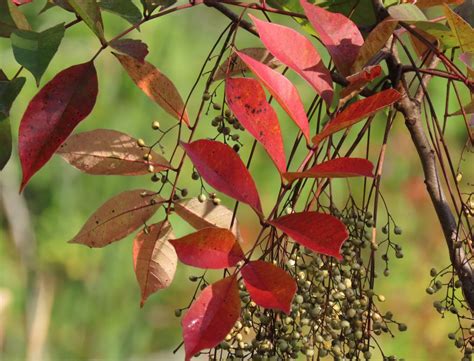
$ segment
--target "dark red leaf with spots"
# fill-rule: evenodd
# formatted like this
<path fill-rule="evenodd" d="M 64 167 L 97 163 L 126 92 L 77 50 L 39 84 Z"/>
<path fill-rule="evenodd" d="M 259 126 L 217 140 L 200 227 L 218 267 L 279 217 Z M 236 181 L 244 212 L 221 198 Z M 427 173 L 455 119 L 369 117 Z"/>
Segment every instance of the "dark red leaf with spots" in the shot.
<path fill-rule="evenodd" d="M 363 158 L 353 158 L 343 157 L 341 158 L 333 159 L 314 166 L 306 171 L 300 172 L 290 172 L 283 174 L 284 178 L 291 182 L 297 179 L 304 178 L 342 178 L 362 176 L 369 177 L 373 177 L 373 164 L 369 161 Z"/>
<path fill-rule="evenodd" d="M 261 202 L 253 179 L 242 161 L 233 149 L 227 145 L 216 141 L 202 139 L 189 143 L 181 143 L 187 154 L 200 174 L 209 185 L 235 199 L 249 205 L 260 214 L 262 213 Z"/>
<path fill-rule="evenodd" d="M 140 227 L 144 225 L 147 220 L 151 218 L 164 201 L 161 197 L 154 192 L 141 189 L 137 189 L 120 193 L 107 201 L 93 213 L 78 233 L 69 243 L 77 243 L 86 245 L 90 247 L 99 248 L 106 246 L 127 236 Z"/>
<path fill-rule="evenodd" d="M 316 49 L 308 39 L 296 31 L 288 27 L 260 20 L 249 14 L 258 31 L 261 40 L 267 49 L 280 61 L 292 69 L 308 82 L 328 104 L 332 104 L 333 94 L 332 78 L 329 71 L 323 63 L 321 58 Z"/>
<path fill-rule="evenodd" d="M 338 219 L 334 216 L 322 213 L 308 212 L 295 213 L 286 215 L 269 222 L 292 238 L 298 243 L 316 252 L 331 256 L 341 260 L 340 249 L 343 243 L 348 237 L 348 232 L 345 225 Z"/>
<path fill-rule="evenodd" d="M 368 117 L 376 113 L 384 108 L 393 104 L 401 98 L 401 94 L 397 91 L 393 89 L 389 89 L 351 104 L 328 123 L 323 130 L 312 139 L 315 144 L 320 143 L 323 139 L 340 130 L 347 128 Z"/>
<path fill-rule="evenodd" d="M 225 88 L 227 104 L 244 128 L 258 140 L 263 146 L 275 164 L 280 173 L 286 172 L 286 160 L 280 126 L 278 120 L 276 113 L 269 103 L 267 102 L 265 92 L 259 83 L 255 79 L 247 78 L 226 78 L 226 88 Z"/>
<path fill-rule="evenodd" d="M 21 192 L 31 177 L 46 163 L 79 123 L 90 114 L 95 104 L 98 91 L 98 84 L 96 70 L 92 61 L 74 66 L 62 71 L 43 87 L 39 93 L 31 100 L 20 123 L 19 136 L 19 154 L 23 171 L 23 177 L 20 190 Z"/>
<path fill-rule="evenodd" d="M 240 52 L 236 52 L 238 55 L 247 66 L 258 78 L 302 131 L 308 142 L 309 142 L 309 125 L 308 121 L 301 98 L 296 88 L 285 76 L 266 65 L 245 54 Z"/>
<path fill-rule="evenodd" d="M 342 14 L 331 12 L 319 7 L 304 0 L 299 0 L 307 16 L 313 27 L 317 32 L 322 42 L 326 47 L 332 58 L 338 70 L 345 76 L 349 75 L 351 67 L 357 57 L 360 48 L 364 42 L 363 38 L 356 24 Z"/>
<path fill-rule="evenodd" d="M 182 320 L 183 335 L 186 357 L 186 361 L 190 360 L 192 356 L 202 350 L 214 347 L 222 341 L 231 330 L 240 315 L 241 306 L 237 281 L 235 276 L 229 276 L 205 288 L 191 306 L 185 315 Z"/>
<path fill-rule="evenodd" d="M 244 258 L 243 252 L 235 236 L 230 230 L 222 228 L 210 227 L 198 231 L 178 239 L 169 241 L 175 247 L 179 260 L 184 263 L 195 267 L 213 269 L 221 269 L 235 266 L 238 262 Z"/>
<path fill-rule="evenodd" d="M 168 240 L 173 236 L 171 225 L 167 222 L 162 222 L 152 225 L 139 232 L 133 242 L 133 264 L 136 277 L 141 289 L 141 299 L 140 304 L 142 308 L 148 296 L 162 289 L 169 287 L 173 280 L 177 266 L 177 255 L 175 250 Z"/>
<path fill-rule="evenodd" d="M 242 268 L 241 272 L 246 287 L 253 301 L 261 307 L 279 310 L 289 314 L 291 309 L 291 304 L 297 289 L 297 285 L 294 279 L 284 270 L 271 263 L 260 260 L 250 262 Z"/>

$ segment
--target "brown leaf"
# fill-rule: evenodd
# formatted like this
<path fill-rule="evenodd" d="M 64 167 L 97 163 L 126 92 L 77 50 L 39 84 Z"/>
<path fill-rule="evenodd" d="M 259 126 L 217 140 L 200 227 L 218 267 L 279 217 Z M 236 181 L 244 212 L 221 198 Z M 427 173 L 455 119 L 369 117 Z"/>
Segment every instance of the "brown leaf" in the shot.
<path fill-rule="evenodd" d="M 111 243 L 119 240 L 130 234 L 145 223 L 154 214 L 164 201 L 161 197 L 154 192 L 140 189 L 123 192 L 111 198 L 95 211 L 87 221 L 79 232 L 69 243 L 77 243 L 86 245 L 90 247 L 99 248 L 106 246 Z"/>
<path fill-rule="evenodd" d="M 221 80 L 226 78 L 226 76 L 240 75 L 244 72 L 249 70 L 246 64 L 238 57 L 236 53 L 234 53 L 224 61 L 217 70 L 213 80 Z M 246 48 L 239 51 L 245 54 L 260 62 L 265 64 L 273 69 L 277 68 L 282 64 L 278 62 L 268 50 L 264 48 Z"/>
<path fill-rule="evenodd" d="M 197 198 L 192 198 L 190 199 L 185 199 L 175 203 L 175 212 L 185 221 L 198 230 L 210 227 L 229 228 L 233 217 L 233 212 L 224 206 L 222 205 L 215 205 L 211 200 L 207 200 L 201 203 Z M 240 231 L 237 219 L 235 219 L 231 230 L 240 243 L 244 242 L 242 237 Z"/>
<path fill-rule="evenodd" d="M 361 71 L 364 66 L 383 48 L 390 37 L 393 33 L 399 22 L 389 18 L 380 23 L 372 30 L 359 50 L 357 58 L 352 67 L 352 73 Z"/>
<path fill-rule="evenodd" d="M 171 166 L 167 160 L 155 152 L 143 147 L 138 146 L 137 139 L 133 138 L 126 134 L 114 130 L 102 129 L 98 129 L 80 133 L 71 136 L 62 144 L 56 153 L 60 155 L 64 160 L 76 168 L 86 173 L 96 175 L 141 175 L 149 173 L 148 168 L 152 164 L 155 172 L 159 172 L 165 169 L 169 169 Z M 147 155 L 151 156 L 150 162 L 143 158 Z"/>
<path fill-rule="evenodd" d="M 141 307 L 143 307 L 144 303 L 149 296 L 159 290 L 169 287 L 174 277 L 177 266 L 177 255 L 175 249 L 167 239 L 174 238 L 171 226 L 168 222 L 162 222 L 154 224 L 137 234 L 133 244 L 133 260 L 136 277 L 141 289 Z"/>
<path fill-rule="evenodd" d="M 142 62 L 130 56 L 113 53 L 120 62 L 136 85 L 151 99 L 164 109 L 168 113 L 177 119 L 182 120 L 189 126 L 189 118 L 187 113 L 184 108 L 184 102 L 172 81 L 162 73 L 154 66 L 146 61 Z"/>
<path fill-rule="evenodd" d="M 143 63 L 145 58 L 149 53 L 148 48 L 146 44 L 139 40 L 133 39 L 118 39 L 110 42 L 109 44 L 112 48 L 118 51 L 123 54 L 130 56 Z"/>

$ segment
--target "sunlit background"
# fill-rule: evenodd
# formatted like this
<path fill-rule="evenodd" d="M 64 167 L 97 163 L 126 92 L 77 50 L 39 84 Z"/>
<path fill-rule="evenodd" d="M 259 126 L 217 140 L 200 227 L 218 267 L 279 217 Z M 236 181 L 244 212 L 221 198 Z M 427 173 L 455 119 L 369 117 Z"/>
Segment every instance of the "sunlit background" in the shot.
<path fill-rule="evenodd" d="M 77 232 L 90 214 L 111 196 L 128 189 L 156 187 L 148 176 L 132 177 L 96 177 L 81 173 L 56 156 L 33 178 L 22 196 L 17 195 L 21 175 L 17 153 L 0 176 L 0 358 L 5 361 L 123 360 L 165 360 L 182 359 L 181 352 L 174 356 L 171 351 L 181 343 L 180 319 L 174 316 L 174 309 L 187 306 L 195 286 L 187 278 L 197 270 L 180 264 L 173 286 L 150 297 L 142 310 L 139 306 L 140 292 L 132 269 L 132 235 L 103 249 L 90 249 L 80 245 L 67 243 Z M 408 324 L 408 332 L 382 338 L 382 345 L 387 352 L 409 360 L 456 360 L 460 355 L 446 334 L 456 330 L 457 324 L 449 315 L 443 320 L 431 305 L 439 297 L 425 294 L 431 267 L 441 268 L 448 265 L 448 257 L 441 231 L 425 191 L 418 160 L 402 118 L 397 117 L 387 153 L 382 190 L 392 215 L 404 231 L 396 240 L 403 246 L 405 258 L 390 262 L 390 277 L 384 277 L 380 269 L 376 290 L 386 296 L 384 311 L 391 310 L 399 320 Z M 194 9 L 175 13 L 144 25 L 139 32 L 132 32 L 130 38 L 142 39 L 149 45 L 150 53 L 147 59 L 171 78 L 183 96 L 188 94 L 211 47 L 229 21 L 213 9 L 200 6 Z M 158 120 L 165 128 L 175 121 L 142 94 L 108 50 L 96 60 L 99 76 L 99 96 L 94 111 L 75 131 L 83 131 L 103 127 L 118 130 L 151 143 L 159 136 L 150 127 L 151 121 Z M 99 48 L 99 43 L 85 25 L 80 24 L 68 29 L 58 52 L 43 78 L 41 87 L 61 69 L 89 60 Z M 274 203 L 279 183 L 277 172 L 260 147 L 250 169 L 255 178 L 266 210 Z M 37 16 L 45 2 L 36 1 L 23 7 L 35 30 L 43 30 L 59 23 L 74 20 L 72 15 L 56 8 Z M 12 125 L 16 136 L 21 117 L 29 101 L 38 90 L 31 75 L 23 70 L 28 82 L 11 111 Z M 250 243 L 258 230 L 258 221 L 248 207 L 242 206 L 238 215 L 245 239 Z M 465 140 L 465 129 L 462 120 L 452 117 L 448 134 L 454 153 L 462 148 Z M 9 39 L 0 39 L 0 67 L 11 77 L 18 69 L 10 50 Z M 130 25 L 114 15 L 104 14 L 107 38 L 111 38 Z M 296 134 L 296 127 L 278 107 L 287 149 Z M 439 82 L 431 85 L 438 109 L 443 109 L 445 83 Z M 375 129 L 371 160 L 376 161 L 384 125 L 382 121 Z M 239 30 L 237 46 L 260 46 L 259 41 Z M 290 75 L 298 86 L 307 106 L 313 96 L 309 87 L 298 78 Z M 191 117 L 195 116 L 204 82 L 202 80 L 188 110 Z M 174 216 L 172 222 L 178 237 L 192 229 Z M 209 124 L 215 113 L 206 114 L 199 136 L 215 133 Z M 194 196 L 199 188 L 191 179 L 189 166 L 182 179 Z M 245 136 L 241 155 L 245 159 L 249 151 L 250 137 Z M 170 139 L 164 142 L 166 156 L 174 141 Z M 233 203 L 223 196 L 224 204 L 232 207 Z M 342 190 L 346 183 L 335 181 Z M 154 220 L 159 220 L 163 213 L 158 212 Z M 298 24 L 285 20 L 296 28 Z"/>

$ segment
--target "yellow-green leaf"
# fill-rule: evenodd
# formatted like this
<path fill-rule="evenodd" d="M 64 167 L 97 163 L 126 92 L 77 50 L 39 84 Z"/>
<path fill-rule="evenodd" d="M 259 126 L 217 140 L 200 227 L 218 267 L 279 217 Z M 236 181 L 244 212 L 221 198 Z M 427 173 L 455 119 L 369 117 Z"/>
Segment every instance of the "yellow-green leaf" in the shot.
<path fill-rule="evenodd" d="M 451 29 L 455 34 L 459 42 L 460 47 L 463 52 L 467 52 L 474 53 L 474 29 L 464 19 L 454 12 L 446 5 L 444 5 L 444 13 L 448 21 L 449 25 Z"/>
<path fill-rule="evenodd" d="M 87 25 L 99 38 L 103 43 L 105 42 L 104 33 L 104 28 L 99 6 L 96 0 L 67 0 L 69 4 L 75 11 L 83 20 Z"/>
<path fill-rule="evenodd" d="M 356 73 L 362 70 L 365 65 L 383 48 L 390 37 L 393 33 L 398 24 L 398 22 L 391 19 L 387 19 L 378 24 L 370 33 L 362 46 L 359 51 L 357 58 L 352 67 L 352 73 Z"/>

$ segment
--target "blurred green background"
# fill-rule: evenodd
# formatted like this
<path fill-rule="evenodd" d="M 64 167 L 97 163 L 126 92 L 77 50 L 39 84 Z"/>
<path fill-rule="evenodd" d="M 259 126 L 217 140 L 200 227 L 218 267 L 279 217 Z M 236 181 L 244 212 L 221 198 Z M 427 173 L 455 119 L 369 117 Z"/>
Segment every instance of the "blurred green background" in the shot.
<path fill-rule="evenodd" d="M 111 196 L 128 189 L 154 187 L 148 177 L 95 177 L 80 173 L 55 156 L 32 180 L 21 197 L 16 193 L 21 175 L 17 153 L 0 176 L 3 207 L 0 217 L 0 358 L 5 361 L 28 360 L 173 360 L 171 352 L 180 342 L 180 325 L 173 309 L 186 306 L 194 289 L 188 278 L 196 270 L 180 265 L 172 287 L 150 297 L 143 309 L 139 308 L 140 292 L 133 273 L 131 236 L 104 249 L 91 249 L 78 245 L 67 244 L 94 210 Z M 449 315 L 442 320 L 431 305 L 436 298 L 425 293 L 431 267 L 441 268 L 447 265 L 447 256 L 442 235 L 424 188 L 417 157 L 401 118 L 397 118 L 389 146 L 382 189 L 394 217 L 405 232 L 397 238 L 404 249 L 405 258 L 391 262 L 391 277 L 379 279 L 377 291 L 386 296 L 385 310 L 392 310 L 398 319 L 408 325 L 408 332 L 381 339 L 386 352 L 411 360 L 453 360 L 461 357 L 446 336 L 458 326 Z M 151 52 L 147 59 L 171 78 L 183 96 L 188 93 L 213 43 L 229 21 L 212 9 L 201 6 L 194 9 L 175 13 L 144 25 L 139 32 L 133 32 L 129 37 L 145 40 Z M 152 120 L 159 120 L 164 127 L 172 125 L 174 121 L 139 91 L 107 50 L 97 60 L 100 92 L 94 111 L 75 131 L 82 131 L 97 128 L 112 128 L 152 142 L 158 136 L 149 128 Z M 58 52 L 43 78 L 41 87 L 61 69 L 89 60 L 100 46 L 85 25 L 80 24 L 68 29 Z M 276 195 L 273 191 L 279 186 L 278 176 L 261 148 L 251 167 L 266 209 L 274 202 Z M 23 7 L 35 30 L 43 30 L 59 23 L 73 20 L 72 15 L 56 7 L 37 17 L 44 2 L 36 1 Z M 31 75 L 24 70 L 28 82 L 10 113 L 15 137 L 20 119 L 29 101 L 38 90 Z M 9 39 L 0 39 L 0 66 L 10 77 L 19 69 L 11 53 Z M 450 118 L 449 138 L 455 155 L 465 142 L 465 127 L 460 119 Z M 239 218 L 246 239 L 251 239 L 258 229 L 258 221 L 246 207 L 240 207 Z M 107 38 L 111 38 L 130 25 L 115 15 L 104 14 Z M 286 116 L 278 109 L 288 149 L 297 130 Z M 431 85 L 438 109 L 444 108 L 444 82 Z M 257 39 L 239 31 L 237 43 L 239 47 L 260 45 Z M 311 91 L 299 78 L 290 75 L 298 86 L 307 106 L 312 96 Z M 376 160 L 383 125 L 375 125 L 372 161 Z M 195 116 L 200 97 L 203 81 L 188 107 L 191 117 Z M 183 235 L 191 229 L 174 217 L 172 221 L 177 236 Z M 196 185 L 191 183 L 188 167 L 184 180 L 193 196 L 198 192 Z M 200 130 L 199 136 L 208 135 L 212 128 L 207 125 Z M 251 146 L 244 146 L 241 154 L 245 160 Z M 215 114 L 211 113 L 205 117 L 208 125 Z M 171 149 L 173 139 L 165 143 L 165 149 Z M 224 197 L 224 204 L 232 207 L 232 202 Z"/>

